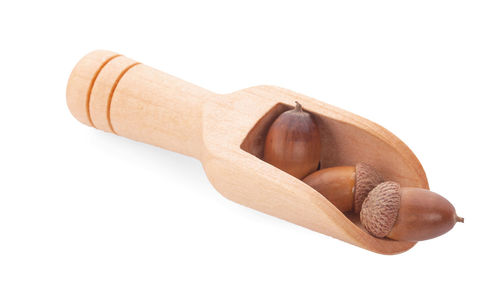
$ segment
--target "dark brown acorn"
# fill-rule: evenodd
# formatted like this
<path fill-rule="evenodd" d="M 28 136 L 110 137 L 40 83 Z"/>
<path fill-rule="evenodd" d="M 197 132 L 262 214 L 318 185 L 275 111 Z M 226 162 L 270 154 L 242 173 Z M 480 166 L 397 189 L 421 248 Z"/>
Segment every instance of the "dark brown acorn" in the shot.
<path fill-rule="evenodd" d="M 270 128 L 266 137 L 264 151 L 264 160 L 278 168 L 300 179 L 301 179 L 318 168 L 321 154 L 321 146 L 319 129 L 313 117 L 310 113 L 303 111 L 302 107 L 297 101 L 295 109 L 284 112 L 274 121 Z"/>
<path fill-rule="evenodd" d="M 346 212 L 353 211 L 359 213 L 363 202 L 370 191 L 383 181 L 382 177 L 370 166 L 364 163 L 359 163 L 354 167 L 348 166 L 332 167 L 323 169 L 315 172 L 307 176 L 303 181 L 323 195 L 342 212 Z"/>
<path fill-rule="evenodd" d="M 464 219 L 456 215 L 455 209 L 451 203 L 443 197 L 435 193 L 425 189 L 406 187 L 401 187 L 397 182 L 384 182 L 379 185 L 370 192 L 363 204 L 360 215 L 362 223 L 368 232 L 377 237 L 387 237 L 395 240 L 416 241 L 431 239 L 441 235 L 447 232 L 453 228 L 456 222 L 464 222 Z"/>

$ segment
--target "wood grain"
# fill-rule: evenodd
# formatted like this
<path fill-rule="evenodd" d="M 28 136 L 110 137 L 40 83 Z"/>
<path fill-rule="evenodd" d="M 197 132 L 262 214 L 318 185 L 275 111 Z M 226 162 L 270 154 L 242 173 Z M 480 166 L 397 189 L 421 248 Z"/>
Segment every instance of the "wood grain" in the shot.
<path fill-rule="evenodd" d="M 386 178 L 397 182 L 404 186 L 428 188 L 425 173 L 417 158 L 403 142 L 382 127 L 353 114 L 292 91 L 272 86 L 258 86 L 223 95 L 216 94 L 142 64 L 138 64 L 126 58 L 118 60 L 117 54 L 105 51 L 97 51 L 89 54 L 77 64 L 69 79 L 67 93 L 68 106 L 73 115 L 82 123 L 129 138 L 194 157 L 200 160 L 211 183 L 225 197 L 246 206 L 378 253 L 393 254 L 409 250 L 415 243 L 379 239 L 371 236 L 360 227 L 357 215 L 345 215 L 319 193 L 301 181 L 263 161 L 263 146 L 267 130 L 276 117 L 299 101 L 306 110 L 314 114 L 320 129 L 322 141 L 321 168 L 338 165 L 352 166 L 359 162 L 365 162 L 373 166 Z"/>

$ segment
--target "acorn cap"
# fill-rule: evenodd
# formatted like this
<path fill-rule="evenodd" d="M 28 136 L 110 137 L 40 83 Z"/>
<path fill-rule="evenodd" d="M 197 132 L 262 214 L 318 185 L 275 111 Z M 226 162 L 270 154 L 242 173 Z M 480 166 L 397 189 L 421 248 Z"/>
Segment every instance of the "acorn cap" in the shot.
<path fill-rule="evenodd" d="M 354 196 L 354 213 L 360 213 L 361 209 L 363 203 L 366 198 L 371 190 L 384 181 L 382 176 L 371 166 L 365 163 L 357 163 L 356 166 L 356 178 Z"/>
<path fill-rule="evenodd" d="M 382 238 L 388 235 L 395 223 L 398 216 L 400 205 L 401 195 L 400 190 L 400 186 L 398 183 L 389 181 L 380 184 L 371 191 L 368 195 L 362 206 L 362 209 L 360 215 L 361 222 L 368 232 L 374 236 Z"/>

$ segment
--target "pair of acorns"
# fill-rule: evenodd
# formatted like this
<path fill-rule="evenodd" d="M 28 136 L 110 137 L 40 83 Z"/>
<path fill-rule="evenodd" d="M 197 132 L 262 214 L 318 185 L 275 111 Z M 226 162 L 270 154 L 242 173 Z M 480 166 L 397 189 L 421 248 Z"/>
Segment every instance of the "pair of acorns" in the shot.
<path fill-rule="evenodd" d="M 266 137 L 264 152 L 264 160 L 269 163 L 303 181 L 324 196 L 342 212 L 352 212 L 359 213 L 362 224 L 369 233 L 376 237 L 387 237 L 395 240 L 416 241 L 430 239 L 441 235 L 452 229 L 456 222 L 464 222 L 463 218 L 457 216 L 453 205 L 443 197 L 426 189 L 407 187 L 401 187 L 397 182 L 385 181 L 382 176 L 368 164 L 358 163 L 355 167 L 349 166 L 334 167 L 317 170 L 321 156 L 321 142 L 319 129 L 312 115 L 304 111 L 297 101 L 296 108 L 281 114 L 272 124 Z"/>

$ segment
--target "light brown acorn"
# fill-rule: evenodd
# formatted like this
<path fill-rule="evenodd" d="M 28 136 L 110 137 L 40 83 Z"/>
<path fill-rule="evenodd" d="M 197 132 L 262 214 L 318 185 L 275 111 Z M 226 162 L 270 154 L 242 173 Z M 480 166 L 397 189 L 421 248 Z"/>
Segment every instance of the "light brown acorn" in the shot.
<path fill-rule="evenodd" d="M 464 222 L 464 219 L 456 215 L 455 209 L 451 203 L 443 197 L 433 192 L 424 189 L 408 187 L 401 187 L 397 182 L 383 182 L 371 191 L 363 204 L 360 215 L 362 223 L 368 232 L 377 237 L 387 237 L 395 240 L 416 241 L 431 239 L 441 235 L 447 232 L 453 228 L 456 222 Z"/>
<path fill-rule="evenodd" d="M 297 101 L 295 109 L 290 110 L 283 113 L 274 121 L 270 128 L 266 137 L 264 149 L 264 160 L 278 168 L 300 179 L 317 169 L 320 161 L 321 153 L 321 145 L 319 129 L 313 117 L 310 113 L 303 111 L 302 107 Z"/>
<path fill-rule="evenodd" d="M 355 167 L 349 166 L 343 166 L 326 168 L 315 172 L 307 176 L 303 181 L 323 195 L 342 212 L 346 212 L 353 211 L 359 214 L 363 202 L 370 191 L 384 180 L 382 176 L 375 171 L 372 167 L 364 163 L 358 163 Z"/>

